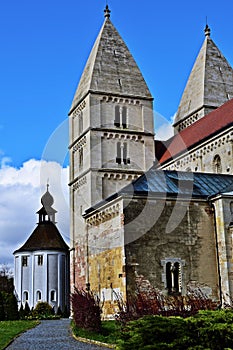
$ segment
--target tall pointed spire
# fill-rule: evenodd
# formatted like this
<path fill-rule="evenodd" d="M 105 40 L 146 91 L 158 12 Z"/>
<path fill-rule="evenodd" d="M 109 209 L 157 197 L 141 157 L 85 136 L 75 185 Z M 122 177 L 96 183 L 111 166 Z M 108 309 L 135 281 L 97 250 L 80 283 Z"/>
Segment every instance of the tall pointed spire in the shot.
<path fill-rule="evenodd" d="M 181 99 L 175 120 L 174 126 L 177 131 L 179 131 L 187 127 L 196 121 L 220 106 L 232 98 L 233 98 L 233 69 L 222 54 L 216 45 L 210 37 L 210 29 L 207 23 L 205 29 L 205 39 L 191 72 Z"/>
<path fill-rule="evenodd" d="M 109 18 L 110 16 L 110 11 L 108 5 L 106 5 L 105 12 L 105 16 L 106 18 L 97 38 L 90 54 L 81 78 L 73 100 L 70 112 L 71 113 L 81 101 L 89 92 L 96 93 L 113 94 L 128 97 L 134 96 L 152 100 L 151 94 L 139 68 L 138 67 L 127 46 Z"/>

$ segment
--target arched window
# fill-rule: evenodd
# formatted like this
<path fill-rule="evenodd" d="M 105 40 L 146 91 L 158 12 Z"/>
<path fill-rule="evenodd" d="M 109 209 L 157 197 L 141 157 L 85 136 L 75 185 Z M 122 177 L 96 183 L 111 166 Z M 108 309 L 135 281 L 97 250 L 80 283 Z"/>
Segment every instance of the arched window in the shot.
<path fill-rule="evenodd" d="M 168 291 L 166 292 L 169 294 L 180 294 L 182 293 L 183 277 L 183 266 L 185 266 L 185 261 L 179 258 L 166 258 L 163 260 L 161 260 L 161 265 L 163 266 L 162 279 L 163 283 L 164 281 L 164 289 Z"/>
<path fill-rule="evenodd" d="M 118 142 L 117 145 L 117 152 L 116 163 L 121 164 L 130 164 L 130 158 L 126 157 L 128 156 L 128 145 L 125 141 L 124 143 Z"/>
<path fill-rule="evenodd" d="M 127 107 L 125 106 L 122 107 L 118 105 L 116 106 L 115 107 L 115 117 L 114 124 L 116 127 L 127 128 Z"/>
<path fill-rule="evenodd" d="M 116 106 L 115 109 L 115 119 L 114 124 L 116 127 L 120 127 L 120 106 Z"/>
<path fill-rule="evenodd" d="M 36 293 L 36 301 L 40 301 L 42 299 L 42 295 L 41 291 L 38 290 Z"/>
<path fill-rule="evenodd" d="M 50 301 L 56 301 L 56 291 L 55 290 L 51 290 L 50 295 Z"/>
<path fill-rule="evenodd" d="M 216 173 L 221 173 L 222 171 L 221 159 L 219 155 L 215 155 L 213 161 L 213 171 Z"/>
<path fill-rule="evenodd" d="M 127 108 L 124 106 L 122 109 L 122 126 L 123 128 L 127 128 Z"/>
<path fill-rule="evenodd" d="M 181 280 L 181 278 L 180 271 L 181 271 L 179 262 L 167 262 L 166 265 L 166 286 L 169 294 L 176 294 L 181 292 L 180 284 Z"/>
<path fill-rule="evenodd" d="M 28 301 L 29 297 L 29 295 L 28 291 L 24 291 L 23 294 L 23 302 L 24 302 Z"/>

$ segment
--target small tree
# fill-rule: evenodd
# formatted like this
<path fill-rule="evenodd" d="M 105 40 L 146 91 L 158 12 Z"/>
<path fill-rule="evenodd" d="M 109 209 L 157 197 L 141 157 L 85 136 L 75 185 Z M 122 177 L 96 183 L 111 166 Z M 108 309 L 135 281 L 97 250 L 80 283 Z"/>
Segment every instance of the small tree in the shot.
<path fill-rule="evenodd" d="M 85 329 L 92 331 L 99 332 L 101 329 L 101 311 L 100 302 L 99 298 L 90 291 L 85 291 L 82 289 L 75 289 L 75 291 L 71 297 L 72 305 L 74 316 L 74 321 L 77 327 Z"/>
<path fill-rule="evenodd" d="M 6 320 L 5 319 L 4 304 L 4 302 L 2 292 L 0 292 L 0 321 Z"/>
<path fill-rule="evenodd" d="M 18 305 L 17 300 L 14 294 L 10 293 L 4 293 L 4 305 L 5 319 L 8 320 L 18 320 L 19 318 Z"/>

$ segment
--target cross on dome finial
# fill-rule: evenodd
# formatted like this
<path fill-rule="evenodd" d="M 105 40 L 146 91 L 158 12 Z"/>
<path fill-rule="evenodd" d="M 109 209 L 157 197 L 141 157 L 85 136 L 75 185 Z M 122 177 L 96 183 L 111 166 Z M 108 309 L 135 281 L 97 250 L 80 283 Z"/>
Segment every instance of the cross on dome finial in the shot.
<path fill-rule="evenodd" d="M 205 33 L 206 38 L 207 37 L 210 37 L 210 33 L 211 31 L 207 23 L 204 31 Z"/>
<path fill-rule="evenodd" d="M 107 4 L 106 7 L 104 11 L 104 15 L 106 18 L 110 18 L 110 14 L 111 12 Z"/>

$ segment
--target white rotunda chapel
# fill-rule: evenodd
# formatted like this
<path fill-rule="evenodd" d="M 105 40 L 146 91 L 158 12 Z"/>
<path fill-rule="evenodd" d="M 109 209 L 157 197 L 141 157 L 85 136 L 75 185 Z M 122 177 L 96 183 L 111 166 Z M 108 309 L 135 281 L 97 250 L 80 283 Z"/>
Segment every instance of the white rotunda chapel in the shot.
<path fill-rule="evenodd" d="M 57 312 L 58 306 L 62 310 L 69 306 L 69 247 L 65 242 L 56 226 L 55 218 L 56 210 L 52 207 L 54 200 L 48 189 L 47 184 L 47 192 L 41 197 L 42 208 L 37 212 L 39 219 L 37 226 L 23 246 L 22 246 L 14 252 L 15 264 L 15 288 L 19 303 L 25 305 L 26 301 L 30 308 L 35 307 L 39 301 L 48 302 Z"/>

